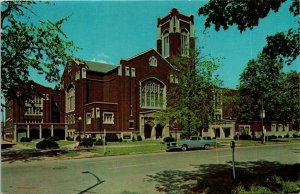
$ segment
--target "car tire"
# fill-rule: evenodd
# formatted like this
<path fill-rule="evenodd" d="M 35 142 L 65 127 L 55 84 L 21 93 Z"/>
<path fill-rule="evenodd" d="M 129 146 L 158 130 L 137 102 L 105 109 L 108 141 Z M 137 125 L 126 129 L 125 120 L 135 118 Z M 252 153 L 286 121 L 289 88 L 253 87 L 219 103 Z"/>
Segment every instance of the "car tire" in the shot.
<path fill-rule="evenodd" d="M 188 146 L 186 145 L 182 145 L 181 150 L 183 151 L 187 151 L 188 150 Z"/>
<path fill-rule="evenodd" d="M 204 144 L 204 148 L 206 151 L 209 147 L 209 145 L 207 143 L 205 146 Z"/>

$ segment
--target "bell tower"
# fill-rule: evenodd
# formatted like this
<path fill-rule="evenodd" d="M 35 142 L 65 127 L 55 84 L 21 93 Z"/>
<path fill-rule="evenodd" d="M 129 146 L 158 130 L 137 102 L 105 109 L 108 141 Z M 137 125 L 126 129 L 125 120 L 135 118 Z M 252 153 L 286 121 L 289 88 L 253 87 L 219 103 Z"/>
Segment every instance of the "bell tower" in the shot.
<path fill-rule="evenodd" d="M 179 55 L 189 57 L 189 50 L 195 48 L 195 43 L 194 20 L 194 15 L 187 16 L 182 14 L 174 7 L 169 14 L 163 18 L 158 18 L 157 31 L 157 50 L 163 57 L 169 61 L 173 56 L 177 56 Z"/>

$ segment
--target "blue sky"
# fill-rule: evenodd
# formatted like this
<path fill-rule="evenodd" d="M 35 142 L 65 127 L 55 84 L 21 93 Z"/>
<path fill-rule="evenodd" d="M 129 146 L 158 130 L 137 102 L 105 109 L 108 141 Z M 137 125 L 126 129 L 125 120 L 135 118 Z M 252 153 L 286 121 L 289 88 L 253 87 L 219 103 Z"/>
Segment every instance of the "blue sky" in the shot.
<path fill-rule="evenodd" d="M 248 30 L 241 35 L 235 25 L 228 30 L 216 32 L 213 28 L 207 29 L 204 33 L 204 23 L 205 19 L 197 14 L 198 9 L 207 2 L 205 1 L 153 1 L 149 2 L 143 1 L 105 1 L 62 1 L 51 4 L 39 4 L 35 6 L 35 11 L 40 19 L 48 19 L 55 21 L 63 17 L 73 14 L 69 21 L 64 24 L 63 29 L 70 40 L 73 40 L 76 45 L 82 48 L 75 55 L 76 57 L 90 60 L 106 62 L 112 64 L 118 65 L 121 59 L 129 58 L 151 48 L 156 48 L 156 34 L 157 18 L 165 16 L 175 7 L 182 13 L 188 15 L 193 14 L 195 19 L 195 28 L 197 39 L 196 47 L 203 47 L 202 51 L 203 55 L 210 54 L 214 57 L 224 57 L 220 64 L 218 73 L 223 81 L 223 87 L 236 88 L 239 82 L 239 77 L 249 60 L 256 57 L 266 43 L 266 36 L 274 34 L 280 31 L 285 31 L 292 27 L 297 28 L 297 17 L 293 17 L 288 11 L 290 2 L 285 3 L 280 9 L 278 14 L 272 13 L 266 18 L 260 21 L 259 26 L 252 30 Z M 31 78 L 39 83 L 49 86 L 54 86 L 54 84 L 50 84 L 43 80 L 39 75 L 32 71 Z M 299 71 L 299 58 L 291 66 L 285 67 L 286 71 L 293 69 Z"/>

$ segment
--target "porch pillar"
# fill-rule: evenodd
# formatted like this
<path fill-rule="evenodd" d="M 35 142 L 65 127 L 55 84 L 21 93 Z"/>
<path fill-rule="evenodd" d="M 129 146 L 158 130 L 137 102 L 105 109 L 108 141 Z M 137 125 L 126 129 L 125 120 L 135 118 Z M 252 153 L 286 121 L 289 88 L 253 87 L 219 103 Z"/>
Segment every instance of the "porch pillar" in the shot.
<path fill-rule="evenodd" d="M 43 126 L 39 125 L 39 139 L 43 138 L 42 137 L 42 127 Z"/>
<path fill-rule="evenodd" d="M 28 123 L 27 126 L 27 137 L 30 138 L 30 129 Z"/>
<path fill-rule="evenodd" d="M 68 125 L 65 125 L 65 140 L 68 140 L 66 139 L 68 134 L 67 133 L 68 129 Z"/>
<path fill-rule="evenodd" d="M 51 123 L 51 137 L 55 136 L 54 135 L 53 123 L 52 125 Z"/>
<path fill-rule="evenodd" d="M 155 124 L 152 128 L 151 133 L 151 139 L 156 139 L 156 126 Z"/>
<path fill-rule="evenodd" d="M 13 142 L 17 142 L 17 127 L 15 123 L 14 125 L 13 138 Z"/>

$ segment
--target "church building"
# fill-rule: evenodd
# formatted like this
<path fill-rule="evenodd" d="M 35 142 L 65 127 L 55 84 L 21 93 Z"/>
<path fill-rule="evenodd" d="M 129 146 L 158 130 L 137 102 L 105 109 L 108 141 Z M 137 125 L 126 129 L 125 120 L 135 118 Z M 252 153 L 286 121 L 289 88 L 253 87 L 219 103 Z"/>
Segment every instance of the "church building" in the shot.
<path fill-rule="evenodd" d="M 6 102 L 14 104 L 7 112 L 7 130 L 14 140 L 19 140 L 22 135 L 36 139 L 56 135 L 63 139 L 67 137 L 75 138 L 86 136 L 99 138 L 105 133 L 114 133 L 125 139 L 135 137 L 140 134 L 143 139 L 155 139 L 177 134 L 177 129 L 171 128 L 168 124 L 164 125 L 157 123 L 154 118 L 154 113 L 158 111 L 166 108 L 167 99 L 167 91 L 173 85 L 178 83 L 177 79 L 172 73 L 174 69 L 170 61 L 171 57 L 176 55 L 189 56 L 189 50 L 195 47 L 194 20 L 193 15 L 188 16 L 181 14 L 175 7 L 168 15 L 162 18 L 158 18 L 157 29 L 157 49 L 151 48 L 128 59 L 121 60 L 119 66 L 97 62 L 78 59 L 68 62 L 61 79 L 61 90 L 55 91 L 37 84 L 46 99 L 37 98 L 31 99 L 31 104 L 34 103 L 40 107 L 38 113 L 35 111 L 27 112 L 30 108 L 25 110 L 21 105 L 16 105 L 18 103 Z M 17 108 L 19 110 L 17 115 L 16 113 Z"/>

